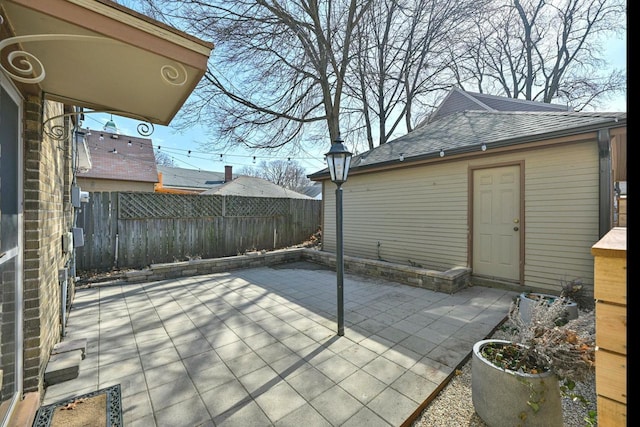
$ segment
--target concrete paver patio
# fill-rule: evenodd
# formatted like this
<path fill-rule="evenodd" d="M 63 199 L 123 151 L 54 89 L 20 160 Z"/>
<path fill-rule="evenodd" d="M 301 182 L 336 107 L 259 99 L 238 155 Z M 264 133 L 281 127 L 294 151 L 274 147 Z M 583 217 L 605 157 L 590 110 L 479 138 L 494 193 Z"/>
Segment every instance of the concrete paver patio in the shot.
<path fill-rule="evenodd" d="M 70 312 L 64 340 L 87 338 L 87 353 L 77 378 L 46 388 L 45 405 L 120 383 L 125 426 L 368 426 L 400 426 L 409 423 L 421 405 L 469 355 L 475 342 L 486 337 L 503 320 L 516 293 L 499 289 L 470 287 L 451 295 L 409 286 L 346 274 L 344 282 L 345 335 L 339 338 L 336 333 L 336 272 L 302 262 L 273 268 L 264 267 L 138 284 L 115 284 L 78 289 Z"/>

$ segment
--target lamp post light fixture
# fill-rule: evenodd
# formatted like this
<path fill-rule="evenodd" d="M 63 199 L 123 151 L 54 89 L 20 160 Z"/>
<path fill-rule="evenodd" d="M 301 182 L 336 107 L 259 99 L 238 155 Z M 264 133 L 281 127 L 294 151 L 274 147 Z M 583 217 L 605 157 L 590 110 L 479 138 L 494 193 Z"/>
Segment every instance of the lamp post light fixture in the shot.
<path fill-rule="evenodd" d="M 343 234 L 342 189 L 341 185 L 346 182 L 351 160 L 352 153 L 347 150 L 343 143 L 344 142 L 339 135 L 332 145 L 330 150 L 326 155 L 327 162 L 332 182 L 336 183 L 336 261 L 337 283 L 337 332 L 338 336 L 344 336 L 344 306 L 343 289 L 344 273 Z"/>

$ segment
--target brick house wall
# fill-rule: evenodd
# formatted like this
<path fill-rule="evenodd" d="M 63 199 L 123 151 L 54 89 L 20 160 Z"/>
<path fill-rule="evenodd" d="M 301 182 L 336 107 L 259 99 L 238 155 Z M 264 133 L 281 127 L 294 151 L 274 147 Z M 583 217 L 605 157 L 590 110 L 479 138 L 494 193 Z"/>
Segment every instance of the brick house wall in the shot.
<path fill-rule="evenodd" d="M 63 105 L 45 100 L 40 96 L 31 95 L 25 99 L 24 178 L 24 306 L 24 391 L 42 391 L 44 374 L 52 347 L 61 340 L 61 292 L 58 270 L 66 267 L 71 255 L 62 251 L 62 236 L 72 228 L 73 212 L 70 197 L 72 178 L 72 163 L 71 138 L 61 141 L 54 140 L 43 132 L 43 123 L 46 119 L 63 113 Z M 63 119 L 56 119 L 60 125 Z"/>

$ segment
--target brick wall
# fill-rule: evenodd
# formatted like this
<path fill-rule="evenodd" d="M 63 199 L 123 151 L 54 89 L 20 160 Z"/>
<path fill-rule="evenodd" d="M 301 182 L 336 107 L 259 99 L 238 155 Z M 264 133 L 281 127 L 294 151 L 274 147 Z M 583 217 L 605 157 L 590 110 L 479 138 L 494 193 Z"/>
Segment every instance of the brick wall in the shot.
<path fill-rule="evenodd" d="M 28 96 L 25 102 L 24 199 L 24 229 L 25 233 L 24 272 L 24 300 L 25 304 L 24 325 L 24 391 L 42 391 L 42 380 L 51 349 L 60 339 L 61 326 L 60 319 L 60 299 L 61 291 L 58 279 L 58 270 L 64 268 L 70 256 L 62 252 L 62 235 L 70 229 L 72 214 L 70 203 L 71 163 L 70 139 L 59 141 L 52 139 L 42 131 L 43 121 L 63 112 L 63 105 L 45 100 L 38 96 Z M 57 119 L 56 124 L 63 124 L 63 119 Z"/>

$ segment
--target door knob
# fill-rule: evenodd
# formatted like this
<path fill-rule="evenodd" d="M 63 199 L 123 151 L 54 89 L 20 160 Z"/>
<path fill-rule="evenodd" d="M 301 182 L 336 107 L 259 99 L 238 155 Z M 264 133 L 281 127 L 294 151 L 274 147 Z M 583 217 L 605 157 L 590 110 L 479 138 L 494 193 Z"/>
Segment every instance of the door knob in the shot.
<path fill-rule="evenodd" d="M 518 231 L 519 229 L 520 228 L 516 226 L 515 228 L 514 226 L 514 231 Z"/>

